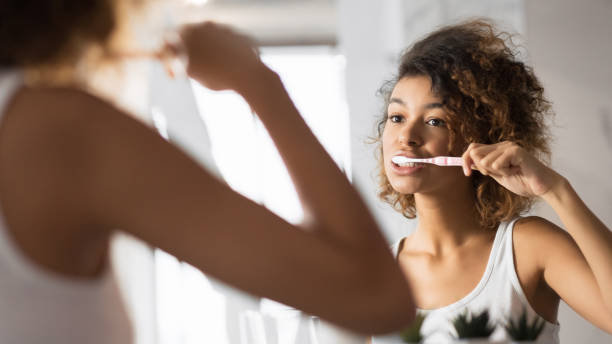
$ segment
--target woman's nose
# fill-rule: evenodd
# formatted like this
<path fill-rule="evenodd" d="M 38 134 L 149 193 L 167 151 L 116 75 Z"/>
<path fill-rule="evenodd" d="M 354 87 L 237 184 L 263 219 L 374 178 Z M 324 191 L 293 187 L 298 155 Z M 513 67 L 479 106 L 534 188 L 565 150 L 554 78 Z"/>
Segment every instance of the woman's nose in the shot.
<path fill-rule="evenodd" d="M 399 134 L 398 140 L 400 144 L 407 146 L 420 146 L 422 143 L 422 139 L 418 128 L 418 124 L 414 123 L 407 123 L 401 130 Z"/>

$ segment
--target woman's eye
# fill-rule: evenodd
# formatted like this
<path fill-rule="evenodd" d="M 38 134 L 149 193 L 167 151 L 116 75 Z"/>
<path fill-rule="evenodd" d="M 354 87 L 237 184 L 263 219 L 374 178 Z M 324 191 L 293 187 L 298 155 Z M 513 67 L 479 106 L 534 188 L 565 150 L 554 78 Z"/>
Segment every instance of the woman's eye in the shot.
<path fill-rule="evenodd" d="M 426 122 L 428 125 L 440 127 L 438 126 L 445 126 L 445 121 L 440 119 L 435 118 L 431 118 L 433 119 L 430 119 Z"/>
<path fill-rule="evenodd" d="M 388 117 L 391 122 L 394 123 L 400 123 L 402 121 L 402 117 L 398 115 L 389 115 Z"/>

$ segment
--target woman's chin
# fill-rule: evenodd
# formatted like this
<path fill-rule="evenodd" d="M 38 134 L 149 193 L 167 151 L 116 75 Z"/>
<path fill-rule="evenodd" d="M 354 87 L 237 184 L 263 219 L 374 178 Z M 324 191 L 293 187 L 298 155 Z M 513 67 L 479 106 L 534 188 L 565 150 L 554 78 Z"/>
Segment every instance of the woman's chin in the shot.
<path fill-rule="evenodd" d="M 397 192 L 403 195 L 413 194 L 418 193 L 418 192 L 420 188 L 417 186 L 413 185 L 397 184 L 398 185 L 391 184 L 392 188 Z"/>

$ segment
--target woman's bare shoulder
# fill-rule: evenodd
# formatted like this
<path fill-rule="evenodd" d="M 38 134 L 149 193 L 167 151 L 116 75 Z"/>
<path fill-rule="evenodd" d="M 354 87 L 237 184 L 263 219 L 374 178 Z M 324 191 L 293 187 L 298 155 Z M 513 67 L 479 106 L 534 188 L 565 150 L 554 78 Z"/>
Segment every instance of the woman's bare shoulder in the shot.
<path fill-rule="evenodd" d="M 515 237 L 521 237 L 528 236 L 534 239 L 549 239 L 552 237 L 566 236 L 566 232 L 552 222 L 544 218 L 537 216 L 527 216 L 529 217 L 524 217 L 518 220 L 515 225 L 513 231 Z"/>
<path fill-rule="evenodd" d="M 48 125 L 54 123 L 58 126 L 63 126 L 67 124 L 78 125 L 79 123 L 86 124 L 94 117 L 102 115 L 111 118 L 116 115 L 122 114 L 122 111 L 107 101 L 97 96 L 82 89 L 74 87 L 25 87 L 18 92 L 9 106 L 6 110 L 7 121 L 18 122 L 25 125 L 29 124 L 32 125 L 43 122 Z M 56 126 L 52 124 L 52 128 Z"/>
<path fill-rule="evenodd" d="M 100 174 L 101 158 L 121 151 L 134 142 L 140 142 L 142 147 L 156 139 L 155 134 L 145 126 L 110 103 L 85 91 L 76 88 L 58 87 L 25 87 L 18 92 L 6 109 L 0 124 L 0 160 L 4 198 L 13 190 L 18 194 L 17 186 L 26 190 L 37 188 L 47 190 L 43 195 L 49 198 L 72 191 L 84 192 L 92 183 L 93 178 Z"/>
<path fill-rule="evenodd" d="M 575 245 L 573 240 L 567 232 L 550 221 L 538 216 L 531 216 L 519 219 L 513 228 L 513 241 L 515 252 L 521 255 L 528 255 L 544 264 L 542 260 L 549 256 L 555 252 L 561 250 L 568 245 Z"/>
<path fill-rule="evenodd" d="M 26 87 L 18 92 L 11 103 L 7 108 L 2 120 L 0 132 L 2 136 L 1 140 L 6 147 L 18 156 L 27 153 L 35 153 L 39 151 L 44 154 L 46 150 L 56 148 L 59 143 L 62 148 L 61 152 L 73 159 L 75 153 L 91 153 L 85 151 L 89 148 L 98 152 L 110 147 L 109 143 L 110 135 L 123 137 L 126 141 L 151 138 L 154 133 L 139 121 L 110 102 L 82 89 L 69 87 Z M 130 131 L 131 136 L 121 135 L 125 130 Z M 34 151 L 25 153 L 24 149 Z M 82 154 L 83 158 L 88 154 Z"/>

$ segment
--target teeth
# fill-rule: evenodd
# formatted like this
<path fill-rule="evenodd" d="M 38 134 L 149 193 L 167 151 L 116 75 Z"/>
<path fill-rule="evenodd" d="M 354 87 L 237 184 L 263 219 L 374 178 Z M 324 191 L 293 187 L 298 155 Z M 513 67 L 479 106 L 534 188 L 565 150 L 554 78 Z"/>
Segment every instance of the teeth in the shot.
<path fill-rule="evenodd" d="M 417 159 L 413 159 L 402 156 L 396 156 L 391 159 L 395 164 L 399 166 L 404 167 L 406 166 L 411 167 L 421 166 L 422 164 L 418 162 L 411 161 L 411 160 L 415 160 Z"/>
<path fill-rule="evenodd" d="M 405 167 L 405 166 L 412 167 L 420 166 L 421 164 L 413 162 L 408 162 L 406 163 L 402 163 L 398 164 L 398 166 Z"/>

